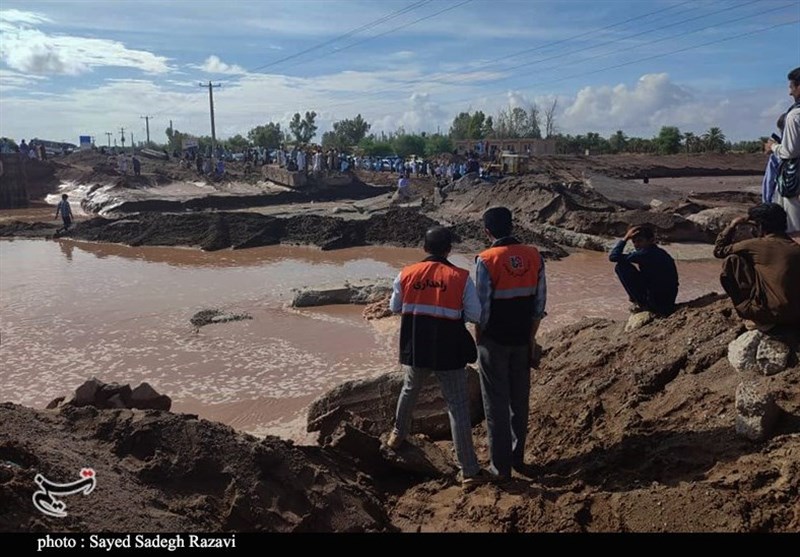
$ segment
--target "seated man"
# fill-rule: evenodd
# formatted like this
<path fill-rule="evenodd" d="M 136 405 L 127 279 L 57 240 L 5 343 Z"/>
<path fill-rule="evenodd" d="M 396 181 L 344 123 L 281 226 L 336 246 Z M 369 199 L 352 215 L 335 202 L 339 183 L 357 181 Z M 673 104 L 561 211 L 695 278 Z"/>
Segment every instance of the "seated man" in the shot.
<path fill-rule="evenodd" d="M 787 236 L 787 214 L 780 205 L 763 203 L 748 210 L 748 215 L 735 218 L 717 237 L 714 250 L 715 258 L 725 258 L 720 278 L 722 287 L 730 297 L 739 316 L 744 320 L 747 328 L 767 330 L 777 325 L 800 326 L 800 246 Z M 758 237 L 734 243 L 735 229 L 742 224 L 754 226 Z"/>
<path fill-rule="evenodd" d="M 630 227 L 624 238 L 616 243 L 609 254 L 609 261 L 617 263 L 615 270 L 633 305 L 631 312 L 649 311 L 662 316 L 670 315 L 674 310 L 679 285 L 677 270 L 673 258 L 664 250 L 656 245 L 653 227 L 648 224 Z M 627 255 L 623 253 L 628 240 L 632 240 L 635 250 Z"/>

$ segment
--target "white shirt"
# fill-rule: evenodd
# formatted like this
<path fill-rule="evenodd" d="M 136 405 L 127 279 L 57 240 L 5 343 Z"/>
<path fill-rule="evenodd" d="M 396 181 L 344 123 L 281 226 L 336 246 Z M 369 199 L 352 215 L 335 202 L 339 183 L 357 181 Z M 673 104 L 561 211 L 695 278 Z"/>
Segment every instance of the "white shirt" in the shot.
<path fill-rule="evenodd" d="M 781 159 L 791 159 L 800 157 L 800 108 L 793 108 L 786 116 L 784 131 L 781 139 L 781 143 L 772 145 L 772 152 Z"/>

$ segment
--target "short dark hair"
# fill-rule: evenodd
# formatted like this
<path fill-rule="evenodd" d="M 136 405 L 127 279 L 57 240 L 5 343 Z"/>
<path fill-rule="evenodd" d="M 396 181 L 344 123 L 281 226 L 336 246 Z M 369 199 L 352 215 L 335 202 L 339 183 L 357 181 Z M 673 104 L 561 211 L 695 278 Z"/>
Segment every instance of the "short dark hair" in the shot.
<path fill-rule="evenodd" d="M 779 205 L 772 203 L 762 203 L 753 207 L 748 210 L 748 216 L 749 220 L 759 225 L 762 233 L 770 233 L 785 234 L 787 226 L 787 216 L 785 210 Z"/>
<path fill-rule="evenodd" d="M 507 207 L 495 207 L 487 210 L 483 213 L 483 222 L 486 229 L 496 238 L 503 238 L 511 235 L 512 227 L 512 213 Z"/>
<path fill-rule="evenodd" d="M 653 226 L 649 224 L 638 225 L 638 230 L 633 236 L 633 238 L 640 238 L 651 241 L 655 240 L 655 231 Z"/>
<path fill-rule="evenodd" d="M 434 226 L 426 230 L 424 242 L 424 250 L 428 253 L 439 256 L 445 256 L 450 252 L 452 245 L 452 234 L 450 230 L 441 226 Z"/>
<path fill-rule="evenodd" d="M 66 193 L 61 195 L 62 199 L 67 199 L 68 197 L 68 196 Z"/>
<path fill-rule="evenodd" d="M 800 67 L 798 67 L 789 72 L 787 78 L 794 83 L 795 86 L 800 86 Z"/>

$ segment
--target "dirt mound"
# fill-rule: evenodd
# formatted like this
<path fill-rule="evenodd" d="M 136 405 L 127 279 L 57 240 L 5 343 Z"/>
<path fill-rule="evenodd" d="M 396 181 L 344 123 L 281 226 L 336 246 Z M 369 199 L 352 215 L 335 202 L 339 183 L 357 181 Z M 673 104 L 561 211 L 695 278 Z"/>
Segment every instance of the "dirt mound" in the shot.
<path fill-rule="evenodd" d="M 59 411 L 38 411 L 8 403 L 0 405 L 0 531 L 73 532 L 162 532 L 233 531 L 312 532 L 381 531 L 389 527 L 380 497 L 358 479 L 357 474 L 332 452 L 312 447 L 298 447 L 274 437 L 256 438 L 220 424 L 168 412 L 65 407 Z M 87 495 L 64 496 L 67 517 L 53 519 L 39 512 L 31 503 L 31 494 L 37 489 L 33 478 L 39 473 L 52 482 L 69 482 L 78 479 L 80 470 L 89 467 L 95 471 L 97 489 Z"/>
<path fill-rule="evenodd" d="M 726 298 L 712 295 L 681 306 L 671 318 L 655 320 L 632 332 L 624 332 L 624 324 L 600 319 L 587 320 L 544 337 L 545 352 L 540 369 L 533 372 L 526 460 L 530 465 L 506 487 L 484 486 L 462 500 L 454 489 L 429 483 L 413 487 L 398 499 L 391 513 L 394 524 L 405 530 L 459 531 L 662 532 L 794 532 L 800 527 L 796 505 L 800 492 L 800 365 L 771 377 L 735 372 L 727 360 L 727 344 L 744 330 Z M 755 381 L 772 390 L 782 411 L 776 432 L 768 442 L 756 443 L 736 435 L 734 395 L 741 381 Z M 476 429 L 479 454 L 485 454 L 485 429 Z"/>

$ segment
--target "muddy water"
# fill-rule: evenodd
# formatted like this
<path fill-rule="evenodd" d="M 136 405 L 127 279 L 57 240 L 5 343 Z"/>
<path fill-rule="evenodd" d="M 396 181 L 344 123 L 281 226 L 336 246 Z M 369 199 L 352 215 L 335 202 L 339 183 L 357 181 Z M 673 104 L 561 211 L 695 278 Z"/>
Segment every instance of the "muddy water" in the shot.
<path fill-rule="evenodd" d="M 304 421 L 307 404 L 326 390 L 347 379 L 371 377 L 396 368 L 396 320 L 365 322 L 360 307 L 340 306 L 296 310 L 288 307 L 293 288 L 381 277 L 393 277 L 402 266 L 420 258 L 420 250 L 372 247 L 323 252 L 314 248 L 276 246 L 249 250 L 206 253 L 191 249 L 142 248 L 61 241 L 16 240 L 0 242 L 0 300 L 2 304 L 0 351 L 0 400 L 39 407 L 73 389 L 88 377 L 137 385 L 144 380 L 173 398 L 174 411 L 194 413 L 258 435 L 269 433 L 305 441 Z M 545 332 L 587 316 L 625 318 L 627 302 L 603 253 L 577 252 L 563 261 L 548 263 L 548 316 L 542 325 Z M 681 301 L 717 289 L 718 262 L 706 260 L 680 261 Z M 196 311 L 209 308 L 250 313 L 252 320 L 207 326 L 195 332 L 188 320 Z M 455 255 L 454 263 L 468 267 L 472 256 Z"/>

